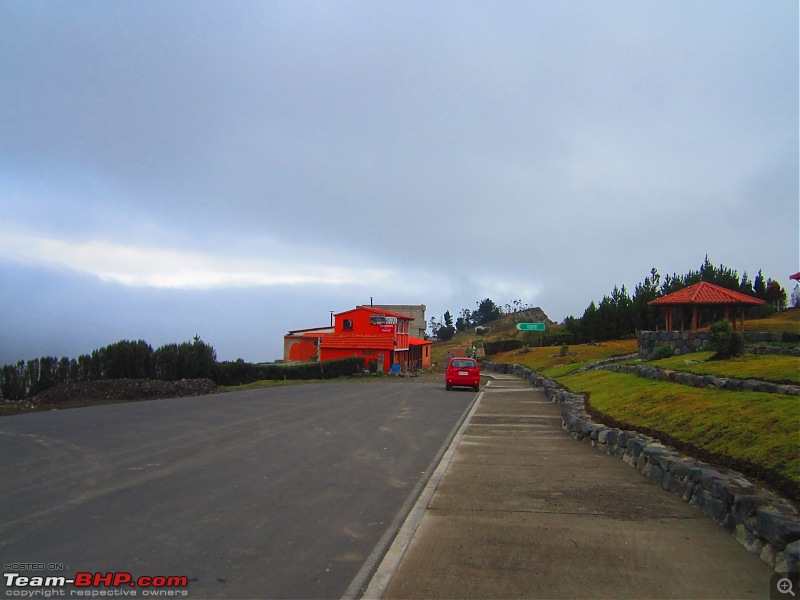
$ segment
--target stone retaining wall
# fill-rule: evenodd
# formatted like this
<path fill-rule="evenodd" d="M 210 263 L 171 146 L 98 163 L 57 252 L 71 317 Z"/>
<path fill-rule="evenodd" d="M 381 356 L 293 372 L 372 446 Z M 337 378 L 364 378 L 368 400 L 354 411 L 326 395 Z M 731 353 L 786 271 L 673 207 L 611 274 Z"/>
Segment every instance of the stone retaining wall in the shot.
<path fill-rule="evenodd" d="M 789 347 L 767 346 L 751 346 L 747 348 L 747 353 L 758 355 L 783 355 L 800 357 L 800 347 Z"/>
<path fill-rule="evenodd" d="M 747 342 L 755 344 L 762 343 L 800 343 L 800 333 L 794 333 L 786 332 L 780 333 L 751 331 L 746 331 L 744 337 Z"/>
<path fill-rule="evenodd" d="M 714 468 L 707 464 L 686 456 L 650 437 L 630 430 L 622 430 L 595 423 L 587 413 L 583 397 L 562 389 L 556 381 L 542 376 L 525 366 L 485 361 L 482 368 L 497 372 L 511 374 L 530 381 L 536 388 L 541 388 L 552 401 L 562 405 L 562 427 L 572 438 L 590 443 L 599 450 L 621 459 L 655 484 L 679 496 L 730 532 L 748 551 L 758 554 L 760 558 L 777 572 L 800 572 L 800 518 L 792 505 L 784 499 L 753 484 L 736 472 Z"/>
<path fill-rule="evenodd" d="M 675 355 L 680 355 L 704 350 L 707 346 L 709 335 L 709 331 L 638 331 L 638 342 L 639 356 L 643 358 L 651 358 L 655 348 L 662 345 L 670 347 Z M 786 333 L 754 332 L 745 332 L 744 337 L 747 342 L 752 344 L 767 343 L 783 343 L 800 342 L 800 334 Z M 785 353 L 798 356 L 797 349 L 781 349 L 780 353 Z"/>
<path fill-rule="evenodd" d="M 640 331 L 638 334 L 638 342 L 639 356 L 643 358 L 648 358 L 652 357 L 656 347 L 663 345 L 670 347 L 675 355 L 679 355 L 701 351 L 706 348 L 708 342 L 709 332 L 693 331 Z"/>
<path fill-rule="evenodd" d="M 608 364 L 603 367 L 614 372 L 631 373 L 646 378 L 700 388 L 712 388 L 736 391 L 751 391 L 800 396 L 800 386 L 768 382 L 751 379 L 746 380 L 708 375 L 698 375 L 690 373 L 663 369 L 649 365 L 628 365 Z"/>

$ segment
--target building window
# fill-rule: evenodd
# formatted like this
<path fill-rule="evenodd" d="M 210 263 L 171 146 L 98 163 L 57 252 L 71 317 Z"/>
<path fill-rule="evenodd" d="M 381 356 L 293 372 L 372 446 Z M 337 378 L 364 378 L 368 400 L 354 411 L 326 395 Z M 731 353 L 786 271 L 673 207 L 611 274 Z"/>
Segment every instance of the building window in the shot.
<path fill-rule="evenodd" d="M 376 351 L 372 350 L 363 350 L 363 355 L 366 356 L 374 355 Z"/>
<path fill-rule="evenodd" d="M 353 330 L 353 320 L 351 319 L 344 319 L 343 322 L 343 330 Z"/>
<path fill-rule="evenodd" d="M 425 351 L 425 356 L 428 357 L 428 354 L 429 348 L 426 344 Z"/>

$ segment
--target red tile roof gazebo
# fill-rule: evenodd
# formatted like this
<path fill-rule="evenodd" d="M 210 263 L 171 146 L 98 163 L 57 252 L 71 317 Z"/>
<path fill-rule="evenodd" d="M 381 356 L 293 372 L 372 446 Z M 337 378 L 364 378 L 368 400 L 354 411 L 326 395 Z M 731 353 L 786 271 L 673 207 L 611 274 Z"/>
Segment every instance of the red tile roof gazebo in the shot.
<path fill-rule="evenodd" d="M 651 306 L 660 307 L 665 318 L 667 330 L 673 330 L 673 312 L 676 308 L 680 309 L 680 329 L 684 330 L 684 307 L 692 307 L 692 321 L 691 330 L 699 327 L 701 317 L 699 309 L 724 309 L 724 319 L 732 321 L 734 330 L 736 330 L 737 316 L 741 321 L 741 326 L 744 330 L 744 314 L 745 308 L 764 304 L 764 301 L 753 297 L 706 282 L 700 282 L 669 295 L 657 299 L 648 303 Z M 731 309 L 733 309 L 733 314 L 731 319 Z"/>

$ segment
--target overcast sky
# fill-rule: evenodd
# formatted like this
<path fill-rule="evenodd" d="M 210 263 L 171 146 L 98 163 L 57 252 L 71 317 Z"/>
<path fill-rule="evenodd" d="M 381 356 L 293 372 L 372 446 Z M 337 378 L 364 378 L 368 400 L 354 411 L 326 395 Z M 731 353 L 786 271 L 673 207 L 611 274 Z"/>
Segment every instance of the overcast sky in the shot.
<path fill-rule="evenodd" d="M 713 263 L 777 279 L 791 293 L 790 275 L 800 269 L 798 178 L 798 4 L 795 0 L 743 1 L 347 1 L 0 1 L 0 365 L 41 355 L 74 356 L 122 339 L 144 339 L 154 346 L 200 337 L 215 347 L 221 360 L 269 361 L 281 357 L 284 332 L 328 323 L 331 314 L 362 304 L 426 304 L 429 318 L 471 307 L 487 296 L 500 305 L 519 299 L 561 322 L 624 283 L 631 290 L 655 267 L 664 275 L 698 269 L 706 254 Z"/>

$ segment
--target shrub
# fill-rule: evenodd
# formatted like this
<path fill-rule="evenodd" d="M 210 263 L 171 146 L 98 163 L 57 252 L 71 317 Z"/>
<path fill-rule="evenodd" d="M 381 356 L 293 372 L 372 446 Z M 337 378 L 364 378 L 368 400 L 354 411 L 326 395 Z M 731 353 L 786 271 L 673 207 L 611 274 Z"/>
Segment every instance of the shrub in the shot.
<path fill-rule="evenodd" d="M 724 351 L 727 347 L 731 332 L 730 325 L 726 320 L 714 322 L 710 327 L 710 331 L 708 345 L 709 349 L 717 352 Z"/>
<path fill-rule="evenodd" d="M 744 338 L 740 333 L 731 331 L 730 324 L 724 320 L 715 323 L 711 325 L 710 330 L 708 348 L 716 353 L 708 360 L 721 360 L 742 355 L 744 352 Z"/>
<path fill-rule="evenodd" d="M 526 345 L 523 340 L 515 339 L 506 339 L 504 340 L 484 341 L 484 348 L 487 355 L 492 355 L 519 349 Z"/>
<path fill-rule="evenodd" d="M 728 357 L 735 357 L 742 356 L 745 351 L 745 342 L 744 338 L 742 334 L 738 332 L 733 332 L 731 335 L 728 346 Z"/>
<path fill-rule="evenodd" d="M 219 385 L 241 385 L 260 380 L 295 380 L 328 379 L 344 376 L 349 376 L 364 369 L 364 357 L 353 357 L 327 361 L 302 363 L 274 364 L 258 364 L 246 363 L 241 360 L 219 363 Z M 377 360 L 374 366 L 377 370 Z"/>
<path fill-rule="evenodd" d="M 446 341 L 451 339 L 454 335 L 456 331 L 454 327 L 445 325 L 439 328 L 437 334 L 439 341 Z"/>
<path fill-rule="evenodd" d="M 543 346 L 559 346 L 563 344 L 570 344 L 575 342 L 575 337 L 573 333 L 565 331 L 557 331 L 544 333 L 532 331 L 526 331 L 522 336 L 530 345 Z"/>
<path fill-rule="evenodd" d="M 673 357 L 673 351 L 671 347 L 665 344 L 662 344 L 655 347 L 652 356 L 652 360 L 658 360 Z"/>
<path fill-rule="evenodd" d="M 569 355 L 569 347 L 566 343 L 561 346 L 560 352 L 560 356 L 564 357 Z"/>

